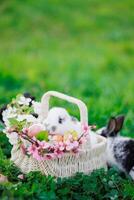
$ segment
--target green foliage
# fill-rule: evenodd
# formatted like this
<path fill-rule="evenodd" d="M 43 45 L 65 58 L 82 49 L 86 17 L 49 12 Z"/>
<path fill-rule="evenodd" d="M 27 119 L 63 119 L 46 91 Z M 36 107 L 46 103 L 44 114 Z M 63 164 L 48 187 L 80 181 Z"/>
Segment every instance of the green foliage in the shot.
<path fill-rule="evenodd" d="M 58 179 L 57 184 L 58 192 L 57 190 L 58 195 L 61 195 L 61 199 L 88 199 L 92 200 L 97 199 L 95 200 L 108 199 L 126 199 L 131 197 L 132 198 L 133 197 L 130 193 L 126 195 L 124 189 L 124 184 L 126 180 L 120 177 L 118 172 L 114 169 L 110 169 L 107 174 L 103 169 L 95 171 L 90 175 L 78 174 L 72 178 L 66 179 Z M 133 184 L 131 183 L 132 184 L 128 183 L 131 189 L 133 188 Z"/>
<path fill-rule="evenodd" d="M 42 200 L 46 199 L 53 200 L 69 200 L 67 199 L 74 200 L 114 200 L 118 199 L 127 200 L 134 200 L 134 192 L 133 190 L 134 184 L 129 177 L 123 177 L 116 169 L 112 168 L 106 172 L 104 169 L 94 171 L 89 175 L 85 175 L 82 173 L 78 173 L 74 176 L 69 178 L 59 178 L 57 179 L 53 177 L 49 176 L 44 176 L 39 172 L 30 172 L 29 174 L 25 175 L 23 180 L 19 179 L 18 177 L 21 173 L 19 169 L 10 161 L 6 157 L 0 148 L 0 172 L 8 177 L 9 182 L 0 184 L 0 200 L 11 199 L 17 199 L 21 200 L 26 199 L 31 199 L 35 200 L 37 199 Z"/>
<path fill-rule="evenodd" d="M 11 149 L 12 147 L 8 141 L 8 139 L 4 133 L 0 132 L 0 146 L 2 149 L 5 156 L 9 158 L 11 155 Z"/>
<path fill-rule="evenodd" d="M 6 158 L 6 157 L 3 153 L 0 147 L 0 173 L 5 174 L 3 175 L 8 176 L 9 181 L 12 181 L 13 182 L 18 180 L 17 176 L 18 176 L 20 172 L 18 168 L 16 168 L 10 160 Z"/>
<path fill-rule="evenodd" d="M 59 200 L 84 200 L 112 200 L 121 199 L 123 200 L 134 199 L 133 192 L 133 187 L 134 185 L 131 180 L 123 178 L 120 176 L 119 172 L 114 169 L 110 169 L 107 173 L 104 169 L 97 170 L 91 173 L 91 175 L 85 175 L 81 173 L 76 174 L 74 177 L 66 178 L 62 178 L 64 179 L 58 178 L 57 181 L 54 177 L 48 176 L 44 176 L 39 172 L 30 172 L 29 174 L 25 175 L 23 181 L 17 177 L 20 173 L 18 169 L 8 160 L 3 160 L 5 161 L 0 162 L 0 171 L 5 175 L 7 175 L 10 182 L 0 185 L 0 198 L 3 200 L 7 197 L 15 199 L 33 199 L 33 200 L 37 199 L 42 200 L 40 199 Z"/>
<path fill-rule="evenodd" d="M 19 121 L 15 118 L 10 118 L 9 121 L 12 127 L 14 127 L 16 131 L 21 132 L 23 128 L 26 123 L 26 120 L 20 121 Z"/>
<path fill-rule="evenodd" d="M 19 125 L 19 121 L 15 118 L 10 118 L 9 121 L 12 126 L 18 126 Z"/>
<path fill-rule="evenodd" d="M 48 141 L 48 132 L 46 131 L 40 131 L 37 135 L 36 133 L 36 138 L 41 141 L 46 140 L 44 141 Z"/>
<path fill-rule="evenodd" d="M 5 127 L 3 123 L 1 121 L 0 124 L 0 132 L 1 130 L 2 132 Z"/>

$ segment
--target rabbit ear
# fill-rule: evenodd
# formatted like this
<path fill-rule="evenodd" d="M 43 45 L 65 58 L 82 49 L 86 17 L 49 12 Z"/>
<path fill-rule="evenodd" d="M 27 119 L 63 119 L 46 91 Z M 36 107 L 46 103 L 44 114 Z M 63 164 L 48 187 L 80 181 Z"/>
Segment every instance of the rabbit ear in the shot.
<path fill-rule="evenodd" d="M 115 132 L 116 124 L 116 119 L 113 117 L 111 117 L 108 123 L 107 127 L 108 135 L 109 135 L 114 132 Z"/>
<path fill-rule="evenodd" d="M 125 117 L 124 115 L 119 115 L 121 116 L 118 116 L 114 119 L 116 119 L 116 126 L 115 131 L 116 133 L 120 131 L 122 129 Z"/>

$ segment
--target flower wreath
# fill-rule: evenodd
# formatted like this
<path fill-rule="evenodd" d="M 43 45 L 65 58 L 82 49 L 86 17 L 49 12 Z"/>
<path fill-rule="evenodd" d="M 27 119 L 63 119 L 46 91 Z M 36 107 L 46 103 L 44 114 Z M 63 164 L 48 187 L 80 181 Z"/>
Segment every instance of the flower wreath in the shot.
<path fill-rule="evenodd" d="M 90 127 L 87 125 L 83 125 L 83 132 L 79 138 L 77 132 L 71 130 L 68 132 L 63 135 L 65 136 L 57 135 L 49 135 L 49 133 L 44 129 L 42 121 L 40 117 L 41 106 L 42 105 L 38 102 L 34 100 L 36 99 L 27 93 L 23 95 L 21 94 L 11 101 L 11 103 L 6 106 L 2 111 L 2 119 L 5 126 L 3 131 L 7 136 L 9 138 L 9 142 L 13 145 L 18 144 L 20 149 L 22 149 L 23 153 L 26 155 L 31 156 L 37 160 L 41 161 L 42 160 L 50 159 L 58 157 L 59 158 L 63 155 L 68 152 L 74 153 L 78 153 L 80 150 L 81 144 L 83 144 L 87 139 L 88 134 Z"/>

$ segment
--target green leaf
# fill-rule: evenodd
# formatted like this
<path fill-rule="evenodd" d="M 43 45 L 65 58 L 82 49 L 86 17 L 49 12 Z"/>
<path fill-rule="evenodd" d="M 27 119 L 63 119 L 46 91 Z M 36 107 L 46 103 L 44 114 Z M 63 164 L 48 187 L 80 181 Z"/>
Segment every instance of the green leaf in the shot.
<path fill-rule="evenodd" d="M 3 131 L 4 127 L 5 127 L 3 123 L 0 122 L 0 131 Z"/>
<path fill-rule="evenodd" d="M 17 119 L 15 118 L 10 118 L 9 121 L 11 125 L 11 126 L 15 127 L 18 132 L 20 132 L 22 130 L 26 123 L 26 120 L 21 121 L 17 121 Z"/>
<path fill-rule="evenodd" d="M 19 94 L 16 96 L 16 100 L 19 100 L 22 95 L 23 97 L 23 94 Z"/>
<path fill-rule="evenodd" d="M 40 131 L 36 136 L 37 139 L 41 141 L 46 140 L 44 141 L 48 141 L 48 132 L 46 131 Z"/>
<path fill-rule="evenodd" d="M 15 126 L 18 125 L 18 122 L 16 118 L 10 118 L 9 121 L 11 125 L 11 126 Z"/>

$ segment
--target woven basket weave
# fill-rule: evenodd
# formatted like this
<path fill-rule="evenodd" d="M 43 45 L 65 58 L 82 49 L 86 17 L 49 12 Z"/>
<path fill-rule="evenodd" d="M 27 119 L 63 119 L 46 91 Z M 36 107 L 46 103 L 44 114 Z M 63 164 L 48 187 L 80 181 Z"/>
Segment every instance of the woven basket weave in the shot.
<path fill-rule="evenodd" d="M 80 172 L 89 173 L 96 169 L 103 168 L 107 169 L 106 162 L 105 152 L 106 148 L 106 142 L 105 138 L 101 137 L 102 136 L 97 135 L 97 144 L 92 148 L 91 149 L 90 140 L 90 136 L 88 141 L 81 147 L 81 151 L 78 154 L 66 153 L 60 158 L 56 158 L 51 160 L 38 161 L 33 158 L 33 157 L 25 155 L 19 147 L 19 145 L 14 145 L 11 152 L 11 160 L 20 168 L 23 173 L 27 173 L 31 171 L 41 171 L 43 174 L 48 175 L 52 175 L 56 177 L 68 177 L 73 175 L 77 172 Z M 68 96 L 58 92 L 53 91 L 49 91 L 43 95 L 41 102 L 42 109 L 41 118 L 44 119 L 47 117 L 49 109 L 49 100 L 51 96 L 54 96 L 68 101 L 77 105 L 80 111 L 80 118 L 81 124 L 87 124 L 88 122 L 88 114 L 86 105 L 81 101 L 75 98 L 71 97 Z"/>

